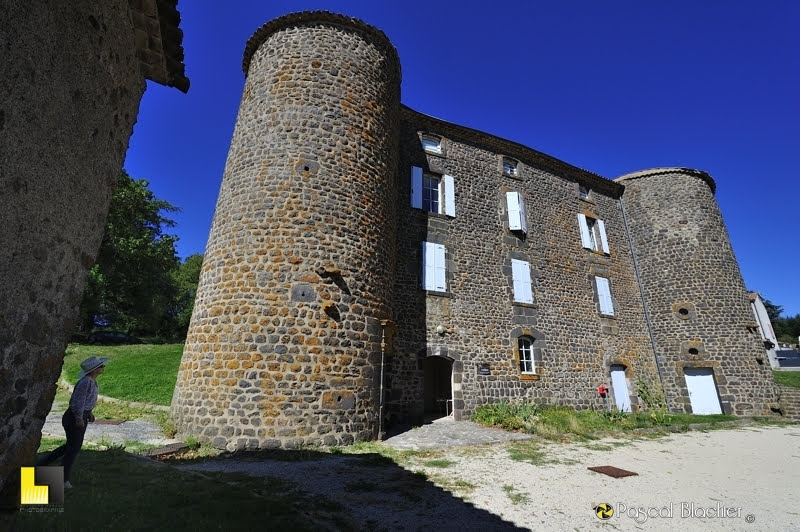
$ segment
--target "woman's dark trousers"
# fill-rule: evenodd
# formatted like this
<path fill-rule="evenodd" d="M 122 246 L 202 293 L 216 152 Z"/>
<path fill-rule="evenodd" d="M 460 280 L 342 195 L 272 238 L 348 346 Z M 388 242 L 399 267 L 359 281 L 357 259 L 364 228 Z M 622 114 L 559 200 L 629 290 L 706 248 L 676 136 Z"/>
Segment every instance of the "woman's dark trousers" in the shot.
<path fill-rule="evenodd" d="M 84 424 L 81 428 L 77 426 L 73 413 L 68 409 L 62 417 L 62 425 L 66 433 L 67 441 L 65 444 L 53 450 L 40 460 L 37 465 L 41 466 L 48 465 L 63 455 L 62 465 L 64 468 L 64 482 L 69 481 L 72 467 L 77 456 L 81 448 L 88 423 L 88 418 L 90 411 L 84 411 L 83 416 Z"/>

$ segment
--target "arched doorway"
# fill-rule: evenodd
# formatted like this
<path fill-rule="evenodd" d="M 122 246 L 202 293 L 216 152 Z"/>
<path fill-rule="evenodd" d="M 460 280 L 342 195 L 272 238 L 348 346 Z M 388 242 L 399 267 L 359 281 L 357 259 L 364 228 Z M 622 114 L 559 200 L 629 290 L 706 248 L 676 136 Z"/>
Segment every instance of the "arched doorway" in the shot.
<path fill-rule="evenodd" d="M 453 360 L 439 356 L 427 356 L 423 362 L 424 376 L 424 410 L 425 422 L 452 415 L 453 410 L 452 375 Z"/>

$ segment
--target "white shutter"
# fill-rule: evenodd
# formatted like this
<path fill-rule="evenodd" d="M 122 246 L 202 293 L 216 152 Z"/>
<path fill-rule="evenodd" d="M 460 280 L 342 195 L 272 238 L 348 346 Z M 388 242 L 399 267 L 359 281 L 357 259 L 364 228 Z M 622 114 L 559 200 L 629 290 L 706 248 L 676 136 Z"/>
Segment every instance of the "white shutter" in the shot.
<path fill-rule="evenodd" d="M 580 231 L 581 240 L 583 248 L 592 249 L 592 241 L 587 222 L 585 214 L 578 213 L 578 216 Z"/>
<path fill-rule="evenodd" d="M 509 230 L 520 230 L 521 228 L 520 222 L 519 197 L 517 192 L 512 191 L 506 193 L 507 206 L 509 223 Z"/>
<path fill-rule="evenodd" d="M 595 277 L 601 313 L 614 316 L 613 302 L 611 296 L 609 283 L 608 279 L 600 277 Z"/>
<path fill-rule="evenodd" d="M 455 217 L 454 181 L 453 176 L 449 175 L 444 175 L 442 179 L 444 190 L 444 210 L 446 215 L 453 217 Z"/>
<path fill-rule="evenodd" d="M 520 193 L 518 196 L 519 212 L 519 216 L 521 228 L 522 232 L 527 233 L 526 209 L 524 199 Z"/>
<path fill-rule="evenodd" d="M 531 284 L 530 267 L 528 262 L 516 259 L 512 259 L 512 272 L 514 292 L 514 301 L 525 303 L 533 303 Z"/>
<path fill-rule="evenodd" d="M 596 222 L 599 230 L 602 250 L 606 254 L 610 254 L 609 248 L 606 236 L 605 227 L 603 220 L 597 220 Z"/>
<path fill-rule="evenodd" d="M 421 167 L 411 166 L 411 207 L 421 209 L 422 207 L 422 180 L 423 172 Z"/>
<path fill-rule="evenodd" d="M 423 289 L 434 291 L 446 291 L 445 246 L 429 242 L 423 242 Z"/>

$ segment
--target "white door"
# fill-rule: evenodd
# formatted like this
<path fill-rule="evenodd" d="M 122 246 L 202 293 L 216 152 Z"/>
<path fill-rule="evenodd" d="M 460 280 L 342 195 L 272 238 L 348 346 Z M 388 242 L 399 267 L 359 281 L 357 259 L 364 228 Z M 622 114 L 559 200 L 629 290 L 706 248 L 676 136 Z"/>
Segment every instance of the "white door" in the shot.
<path fill-rule="evenodd" d="M 712 368 L 684 368 L 685 378 L 693 414 L 705 415 L 712 414 L 721 414 L 722 412 L 714 378 Z"/>
<path fill-rule="evenodd" d="M 625 376 L 625 370 L 623 365 L 611 365 L 611 378 L 615 401 L 618 410 L 625 412 L 631 412 L 631 406 L 629 393 Z"/>

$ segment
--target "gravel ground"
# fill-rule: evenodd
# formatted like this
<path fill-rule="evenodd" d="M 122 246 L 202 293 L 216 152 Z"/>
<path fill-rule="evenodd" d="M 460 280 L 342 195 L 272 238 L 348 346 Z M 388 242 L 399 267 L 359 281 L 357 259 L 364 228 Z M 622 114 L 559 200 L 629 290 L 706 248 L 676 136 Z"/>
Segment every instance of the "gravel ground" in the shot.
<path fill-rule="evenodd" d="M 544 530 L 700 530 L 709 531 L 800 530 L 800 511 L 793 505 L 800 486 L 800 425 L 766 427 L 749 425 L 738 429 L 682 433 L 654 439 L 606 439 L 586 443 L 554 444 L 536 440 L 443 448 L 413 457 L 401 468 L 376 455 L 325 455 L 306 461 L 250 460 L 215 460 L 177 466 L 182 469 L 239 472 L 267 478 L 278 477 L 295 483 L 301 490 L 336 501 L 344 506 L 361 530 L 501 530 L 527 529 Z M 610 465 L 635 472 L 636 476 L 614 478 L 590 471 L 586 467 Z M 615 513 L 605 521 L 597 517 L 594 507 L 602 503 L 610 504 Z"/>

